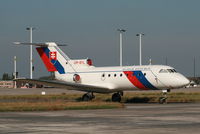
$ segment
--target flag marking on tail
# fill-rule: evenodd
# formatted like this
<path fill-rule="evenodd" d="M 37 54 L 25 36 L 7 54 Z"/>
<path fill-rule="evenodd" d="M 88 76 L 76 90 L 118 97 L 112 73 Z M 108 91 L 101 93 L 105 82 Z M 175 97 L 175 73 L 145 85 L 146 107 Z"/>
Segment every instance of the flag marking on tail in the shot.
<path fill-rule="evenodd" d="M 57 60 L 57 53 L 55 52 L 50 52 L 50 60 Z"/>
<path fill-rule="evenodd" d="M 61 74 L 64 74 L 65 72 L 64 68 L 63 67 L 60 63 L 57 58 L 57 52 L 50 52 L 50 50 L 46 47 L 40 47 L 36 48 L 39 54 L 45 65 L 48 70 L 48 71 L 53 72 L 53 71 L 57 71 Z"/>

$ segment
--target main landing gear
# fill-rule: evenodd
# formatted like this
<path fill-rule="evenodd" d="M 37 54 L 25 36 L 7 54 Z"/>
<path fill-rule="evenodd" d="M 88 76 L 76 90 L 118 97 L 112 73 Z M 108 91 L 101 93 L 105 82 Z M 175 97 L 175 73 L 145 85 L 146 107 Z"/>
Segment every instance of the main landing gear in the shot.
<path fill-rule="evenodd" d="M 114 93 L 112 96 L 112 101 L 115 102 L 120 102 L 121 100 L 121 96 L 123 96 L 123 92 L 116 92 L 118 93 Z"/>
<path fill-rule="evenodd" d="M 96 97 L 94 96 L 93 92 L 89 92 L 85 94 L 82 96 L 82 101 L 90 101 Z M 120 102 L 121 100 L 121 96 L 123 96 L 123 92 L 116 92 L 118 93 L 114 93 L 112 96 L 112 101 L 115 102 Z"/>
<path fill-rule="evenodd" d="M 166 89 L 168 90 L 162 90 L 162 95 L 159 99 L 159 103 L 162 104 L 166 104 L 167 102 L 167 93 L 170 92 L 170 89 Z"/>
<path fill-rule="evenodd" d="M 94 94 L 92 93 L 94 92 L 89 92 L 85 94 L 82 96 L 82 101 L 89 101 L 95 98 Z"/>

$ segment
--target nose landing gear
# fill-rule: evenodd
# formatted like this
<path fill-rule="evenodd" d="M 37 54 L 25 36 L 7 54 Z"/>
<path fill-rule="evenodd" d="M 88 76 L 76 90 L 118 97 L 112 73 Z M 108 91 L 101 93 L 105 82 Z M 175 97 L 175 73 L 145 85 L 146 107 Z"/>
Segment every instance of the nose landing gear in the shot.
<path fill-rule="evenodd" d="M 168 99 L 167 94 L 169 91 L 170 93 L 170 89 L 166 89 L 168 90 L 162 90 L 162 95 L 159 99 L 159 103 L 162 104 L 166 104 L 167 102 L 167 97 Z"/>

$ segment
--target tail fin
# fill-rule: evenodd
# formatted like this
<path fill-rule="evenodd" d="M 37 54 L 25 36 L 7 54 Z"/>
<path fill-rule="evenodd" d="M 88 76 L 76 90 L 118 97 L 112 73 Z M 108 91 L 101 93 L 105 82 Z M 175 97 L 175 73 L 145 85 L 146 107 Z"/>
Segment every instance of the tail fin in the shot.
<path fill-rule="evenodd" d="M 56 72 L 56 74 L 65 74 L 67 70 L 67 72 L 77 72 L 76 70 L 80 71 L 79 70 L 84 68 L 93 67 L 92 64 L 92 60 L 90 59 L 78 59 L 72 60 L 57 46 L 63 46 L 61 45 L 57 45 L 57 44 L 53 42 L 41 43 L 28 43 L 14 42 L 14 44 L 19 45 L 34 45 L 38 47 L 36 49 L 40 56 L 48 71 L 51 72 Z"/>
<path fill-rule="evenodd" d="M 92 66 L 92 60 L 90 59 L 79 59 L 71 60 L 55 43 L 52 42 L 46 43 L 48 45 L 39 45 L 41 46 L 36 48 L 47 69 L 47 70 L 51 72 L 58 71 L 59 74 L 65 74 L 67 70 L 67 72 L 76 72 L 80 70 L 80 69 L 87 68 Z"/>
<path fill-rule="evenodd" d="M 66 55 L 65 54 L 57 45 L 58 44 L 56 44 L 52 42 L 48 42 L 46 46 L 43 46 L 45 45 L 36 48 L 37 50 L 48 71 L 52 72 L 57 71 L 61 74 L 64 74 L 65 72 L 65 68 L 66 64 L 70 58 Z"/>

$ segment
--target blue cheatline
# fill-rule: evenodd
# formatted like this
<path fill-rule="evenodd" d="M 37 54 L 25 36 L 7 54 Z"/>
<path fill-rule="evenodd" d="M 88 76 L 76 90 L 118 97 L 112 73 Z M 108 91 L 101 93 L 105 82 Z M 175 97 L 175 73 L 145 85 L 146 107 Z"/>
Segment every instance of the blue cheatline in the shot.
<path fill-rule="evenodd" d="M 51 60 L 51 63 L 56 67 L 57 71 L 61 74 L 65 74 L 65 71 L 63 67 L 58 60 Z M 49 55 L 50 51 L 47 47 L 44 47 L 42 48 L 45 53 L 49 59 Z"/>
<path fill-rule="evenodd" d="M 149 82 L 141 71 L 133 71 L 134 74 L 132 75 L 136 76 L 136 77 L 146 88 L 155 89 L 155 90 L 158 88 L 155 87 Z"/>
<path fill-rule="evenodd" d="M 54 65 L 59 73 L 61 74 L 65 74 L 64 68 L 63 67 L 58 60 L 51 60 L 51 63 L 56 63 Z"/>

